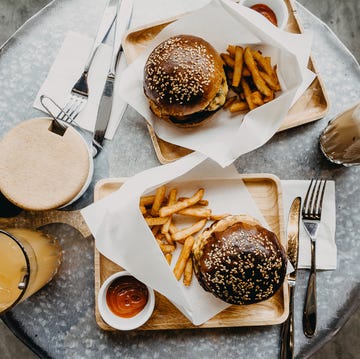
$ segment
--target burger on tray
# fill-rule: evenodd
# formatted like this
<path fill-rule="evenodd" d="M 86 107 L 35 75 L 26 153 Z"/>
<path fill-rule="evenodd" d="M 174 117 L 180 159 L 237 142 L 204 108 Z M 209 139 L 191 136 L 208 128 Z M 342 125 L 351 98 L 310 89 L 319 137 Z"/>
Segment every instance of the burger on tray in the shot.
<path fill-rule="evenodd" d="M 153 113 L 158 117 L 178 126 L 187 127 L 199 125 L 217 110 L 225 103 L 228 88 L 222 59 L 213 46 L 200 37 L 188 35 L 177 35 L 166 40 L 157 46 L 151 53 L 146 62 L 144 72 L 144 91 Z"/>
<path fill-rule="evenodd" d="M 265 144 L 278 130 L 283 123 L 291 106 L 314 79 L 314 74 L 306 68 L 310 52 L 311 34 L 293 34 L 282 31 L 257 12 L 228 0 L 214 0 L 202 8 L 183 16 L 167 25 L 153 39 L 152 32 L 149 41 L 144 35 L 137 48 L 133 43 L 124 44 L 124 51 L 130 64 L 119 80 L 119 96 L 143 116 L 149 126 L 161 140 L 181 147 L 200 152 L 225 167 L 232 163 L 236 158 Z M 246 50 L 250 61 L 259 51 L 265 57 L 271 57 L 271 65 L 275 66 L 281 88 L 271 101 L 266 90 L 262 92 L 264 104 L 255 108 L 249 107 L 248 111 L 238 114 L 222 110 L 225 94 L 233 91 L 227 91 L 222 60 L 218 55 L 227 51 L 229 45 L 241 47 Z M 146 28 L 138 29 L 143 35 Z M 181 66 L 176 68 L 178 60 Z M 254 97 L 253 102 L 259 99 Z"/>

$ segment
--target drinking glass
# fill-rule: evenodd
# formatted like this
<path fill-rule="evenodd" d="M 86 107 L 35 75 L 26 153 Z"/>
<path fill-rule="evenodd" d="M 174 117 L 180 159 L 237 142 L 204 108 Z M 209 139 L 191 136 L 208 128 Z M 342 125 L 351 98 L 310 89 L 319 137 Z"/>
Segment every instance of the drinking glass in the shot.
<path fill-rule="evenodd" d="M 57 272 L 61 263 L 62 257 L 62 250 L 57 240 L 46 234 L 41 231 L 23 228 L 8 228 L 4 229 L 0 229 L 0 313 L 4 313 L 36 292 L 52 279 Z"/>
<path fill-rule="evenodd" d="M 332 162 L 346 166 L 360 165 L 360 103 L 358 103 L 337 116 L 332 120 L 328 124 L 320 136 L 320 147 L 324 155 Z"/>

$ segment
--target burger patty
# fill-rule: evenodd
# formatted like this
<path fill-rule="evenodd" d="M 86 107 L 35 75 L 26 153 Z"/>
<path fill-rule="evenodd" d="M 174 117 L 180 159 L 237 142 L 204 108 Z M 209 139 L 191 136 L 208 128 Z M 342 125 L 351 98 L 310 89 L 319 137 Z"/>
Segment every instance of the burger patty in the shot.
<path fill-rule="evenodd" d="M 224 78 L 219 89 L 219 90 L 213 100 L 208 104 L 204 110 L 194 113 L 190 115 L 180 116 L 174 116 L 168 115 L 163 113 L 159 107 L 155 103 L 151 102 L 150 107 L 153 113 L 158 117 L 162 118 L 166 118 L 175 124 L 194 124 L 199 123 L 211 115 L 220 108 L 222 107 L 226 100 L 228 89 L 226 78 Z"/>

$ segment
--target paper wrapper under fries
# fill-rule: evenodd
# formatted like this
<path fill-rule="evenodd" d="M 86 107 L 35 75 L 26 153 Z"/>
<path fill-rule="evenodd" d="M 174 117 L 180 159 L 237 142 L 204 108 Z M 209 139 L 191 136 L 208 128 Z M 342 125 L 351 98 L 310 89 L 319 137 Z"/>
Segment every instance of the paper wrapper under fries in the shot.
<path fill-rule="evenodd" d="M 144 51 L 127 69 L 121 77 L 120 96 L 135 109 L 153 126 L 157 136 L 166 141 L 180 146 L 201 152 L 224 167 L 233 162 L 236 158 L 261 146 L 268 141 L 281 126 L 290 107 L 301 95 L 313 80 L 315 76 L 307 67 L 312 39 L 311 34 L 307 33 L 301 35 L 288 33 L 275 27 L 260 14 L 229 0 L 215 0 L 204 7 L 180 18 L 160 32 Z M 275 99 L 245 114 L 234 114 L 227 110 L 220 109 L 214 116 L 213 120 L 200 127 L 187 129 L 178 128 L 156 118 L 152 113 L 143 92 L 143 73 L 144 65 L 149 54 L 159 43 L 176 34 L 188 34 L 200 36 L 214 46 L 219 53 L 225 53 L 229 44 L 249 47 L 253 50 L 260 50 L 264 56 L 271 57 L 272 66 L 276 66 L 282 90 L 276 93 Z"/>
<path fill-rule="evenodd" d="M 200 325 L 230 305 L 203 291 L 194 275 L 189 286 L 184 283 L 182 278 L 178 280 L 176 276 L 179 268 L 174 269 L 179 255 L 186 246 L 191 246 L 191 240 L 176 244 L 176 249 L 172 254 L 172 259 L 170 265 L 142 214 L 138 204 L 141 196 L 158 193 L 155 189 L 165 185 L 167 189 L 167 197 L 172 187 L 177 189 L 177 197 L 192 197 L 200 188 L 204 189 L 204 197 L 208 202 L 207 206 L 214 214 L 231 213 L 235 214 L 247 213 L 258 219 L 266 226 L 264 218 L 243 183 L 236 177 L 237 173 L 233 167 L 223 169 L 211 160 L 204 161 L 205 155 L 195 152 L 173 163 L 147 170 L 127 179 L 118 191 L 82 210 L 82 214 L 95 238 L 96 247 L 102 254 L 128 271 L 137 278 L 165 296 L 195 325 Z M 204 180 L 204 172 L 208 178 Z M 157 217 L 156 209 L 153 217 Z M 184 229 L 189 227 L 186 223 Z M 197 237 L 195 232 L 192 236 Z"/>

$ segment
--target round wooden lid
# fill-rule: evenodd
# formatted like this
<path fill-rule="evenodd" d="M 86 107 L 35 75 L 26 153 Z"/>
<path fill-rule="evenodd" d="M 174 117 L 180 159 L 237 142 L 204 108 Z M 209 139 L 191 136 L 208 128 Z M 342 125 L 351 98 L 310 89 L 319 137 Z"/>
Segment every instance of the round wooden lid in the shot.
<path fill-rule="evenodd" d="M 0 143 L 0 192 L 18 207 L 29 210 L 44 210 L 56 208 L 66 205 L 81 191 L 88 177 L 90 165 L 89 151 L 85 142 L 79 133 L 70 126 L 66 130 L 63 136 L 51 132 L 52 119 L 46 118 L 36 118 L 23 122 L 8 132 Z"/>

